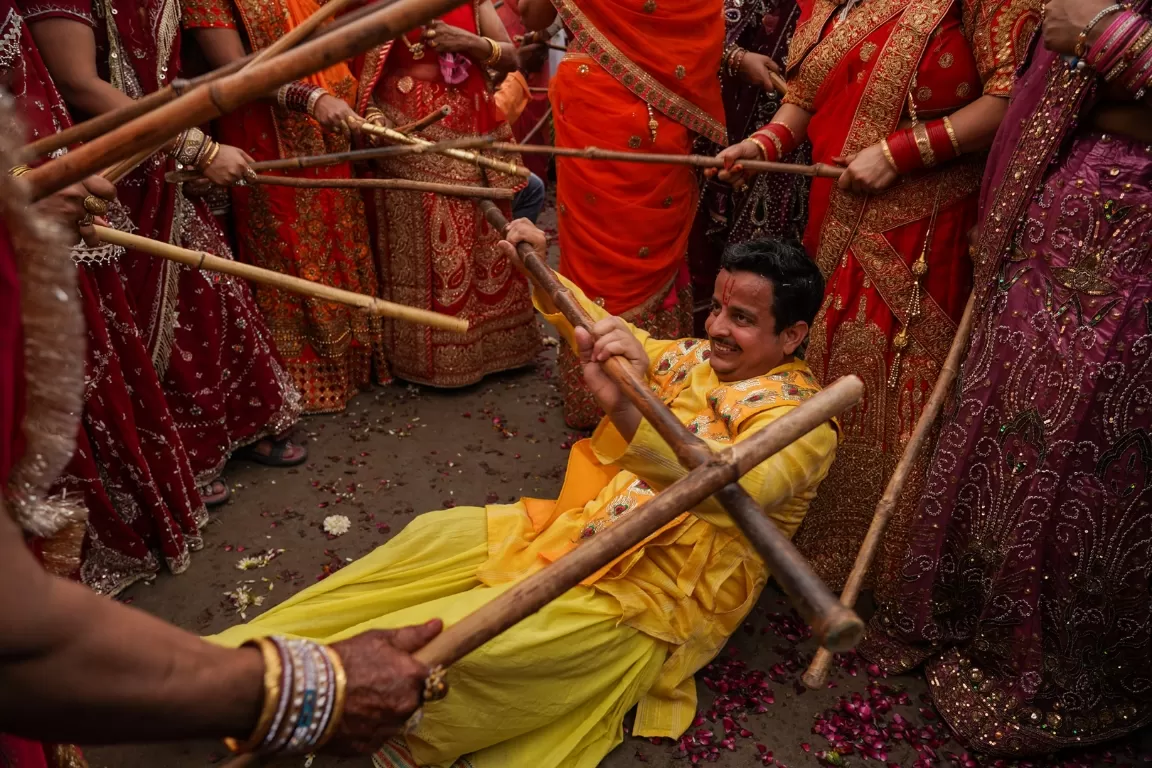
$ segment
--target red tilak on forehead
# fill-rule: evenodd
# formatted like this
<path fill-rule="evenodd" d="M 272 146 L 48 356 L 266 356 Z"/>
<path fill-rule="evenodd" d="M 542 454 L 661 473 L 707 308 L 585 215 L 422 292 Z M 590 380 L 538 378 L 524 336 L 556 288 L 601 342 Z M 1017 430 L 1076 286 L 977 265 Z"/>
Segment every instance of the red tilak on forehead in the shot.
<path fill-rule="evenodd" d="M 727 278 L 722 291 L 722 303 L 727 306 L 730 303 L 735 284 L 735 280 L 733 276 L 729 275 Z"/>

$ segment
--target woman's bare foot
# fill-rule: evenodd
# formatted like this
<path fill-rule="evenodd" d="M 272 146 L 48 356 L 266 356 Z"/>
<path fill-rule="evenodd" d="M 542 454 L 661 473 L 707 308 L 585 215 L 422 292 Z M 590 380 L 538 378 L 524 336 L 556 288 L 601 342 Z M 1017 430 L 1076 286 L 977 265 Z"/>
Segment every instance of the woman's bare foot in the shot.
<path fill-rule="evenodd" d="M 226 503 L 231 498 L 231 492 L 224 479 L 219 477 L 205 484 L 198 489 L 202 500 L 206 507 L 217 507 Z"/>
<path fill-rule="evenodd" d="M 291 467 L 304 463 L 308 457 L 308 450 L 303 446 L 292 442 L 290 438 L 265 438 L 239 451 L 238 456 L 267 466 L 278 467 Z"/>

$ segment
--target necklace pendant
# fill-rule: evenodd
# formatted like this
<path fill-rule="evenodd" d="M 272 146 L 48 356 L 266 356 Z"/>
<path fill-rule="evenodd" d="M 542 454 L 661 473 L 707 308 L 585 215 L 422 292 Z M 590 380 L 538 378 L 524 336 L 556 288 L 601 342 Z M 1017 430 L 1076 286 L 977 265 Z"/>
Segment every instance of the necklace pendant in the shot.
<path fill-rule="evenodd" d="M 417 43 L 410 46 L 411 55 L 414 60 L 419 60 L 423 58 L 425 54 L 424 47 L 425 47 L 423 43 Z"/>

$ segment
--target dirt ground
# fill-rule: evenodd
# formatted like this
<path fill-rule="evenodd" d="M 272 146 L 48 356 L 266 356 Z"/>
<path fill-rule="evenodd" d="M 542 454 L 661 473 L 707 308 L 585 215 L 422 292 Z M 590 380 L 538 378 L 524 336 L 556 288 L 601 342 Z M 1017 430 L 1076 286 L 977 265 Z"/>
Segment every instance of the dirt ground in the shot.
<path fill-rule="evenodd" d="M 560 488 L 569 447 L 579 436 L 564 428 L 553 369 L 555 346 L 544 346 L 535 368 L 493 377 L 479 385 L 458 391 L 437 391 L 398 383 L 361 394 L 343 414 L 306 418 L 296 432 L 310 450 L 310 462 L 297 469 L 277 470 L 237 461 L 226 472 L 235 495 L 204 531 L 204 547 L 181 576 L 166 574 L 128 589 L 120 599 L 197 633 L 211 634 L 243 620 L 236 599 L 253 598 L 243 614 L 253 617 L 393 537 L 418 514 L 455 505 L 478 505 L 525 496 L 552 497 Z M 815 647 L 783 597 L 771 584 L 748 620 L 716 662 L 699 675 L 700 717 L 683 741 L 655 744 L 630 736 L 602 762 L 608 768 L 647 764 L 657 768 L 715 762 L 720 767 L 775 765 L 781 768 L 818 765 L 973 766 L 926 700 L 923 679 L 913 676 L 883 680 L 852 655 L 841 659 L 828 689 L 807 693 L 797 680 Z M 93 768 L 203 768 L 224 758 L 221 744 L 205 742 L 86 750 Z M 1131 746 L 1033 765 L 1137 764 L 1137 750 Z M 331 539 L 321 529 L 325 516 L 346 515 L 353 525 L 348 533 Z M 312 766 L 370 766 L 370 761 L 319 757 Z M 240 571 L 240 560 L 277 552 L 266 566 Z M 276 765 L 305 766 L 304 758 L 280 760 Z"/>

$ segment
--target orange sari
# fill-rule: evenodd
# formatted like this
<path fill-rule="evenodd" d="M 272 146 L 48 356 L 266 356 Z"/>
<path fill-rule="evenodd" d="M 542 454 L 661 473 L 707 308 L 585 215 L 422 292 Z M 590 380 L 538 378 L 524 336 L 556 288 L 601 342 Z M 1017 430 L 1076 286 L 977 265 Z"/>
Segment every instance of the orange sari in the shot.
<path fill-rule="evenodd" d="M 827 278 L 826 300 L 813 325 L 806 360 L 823 384 L 852 373 L 864 380 L 865 398 L 841 419 L 845 437 L 834 466 L 795 541 L 830 587 L 842 588 L 872 518 L 875 507 L 938 376 L 971 287 L 972 269 L 967 253 L 967 233 L 976 222 L 977 202 L 985 156 L 966 155 L 938 168 L 904 177 L 889 191 L 874 197 L 843 192 L 828 178 L 813 181 L 805 245 Z M 1023 51 L 1038 15 L 1038 0 L 1015 0 L 982 9 L 968 0 L 870 0 L 850 9 L 840 21 L 842 6 L 830 0 L 806 0 L 791 46 L 787 101 L 813 114 L 808 131 L 814 161 L 826 163 L 876 144 L 914 114 L 922 120 L 948 115 L 984 94 L 1008 95 L 1018 51 Z M 894 584 L 915 499 L 921 494 L 928 451 L 909 479 L 887 532 L 876 567 L 877 583 Z M 912 267 L 922 257 L 928 272 L 917 278 Z M 908 344 L 899 352 L 893 340 L 904 330 Z"/>
<path fill-rule="evenodd" d="M 647 0 L 641 12 L 620 0 L 552 0 L 575 38 L 552 80 L 551 93 L 556 145 L 654 153 L 689 154 L 696 134 L 726 144 L 723 107 L 717 82 L 725 31 L 722 0 Z M 696 175 L 692 168 L 588 161 L 557 158 L 557 198 L 559 215 L 560 271 L 599 304 L 662 339 L 691 335 L 691 293 L 684 259 L 699 192 Z M 573 427 L 592 427 L 601 417 L 582 381 L 574 354 L 564 347 L 559 358 L 566 420 Z"/>

